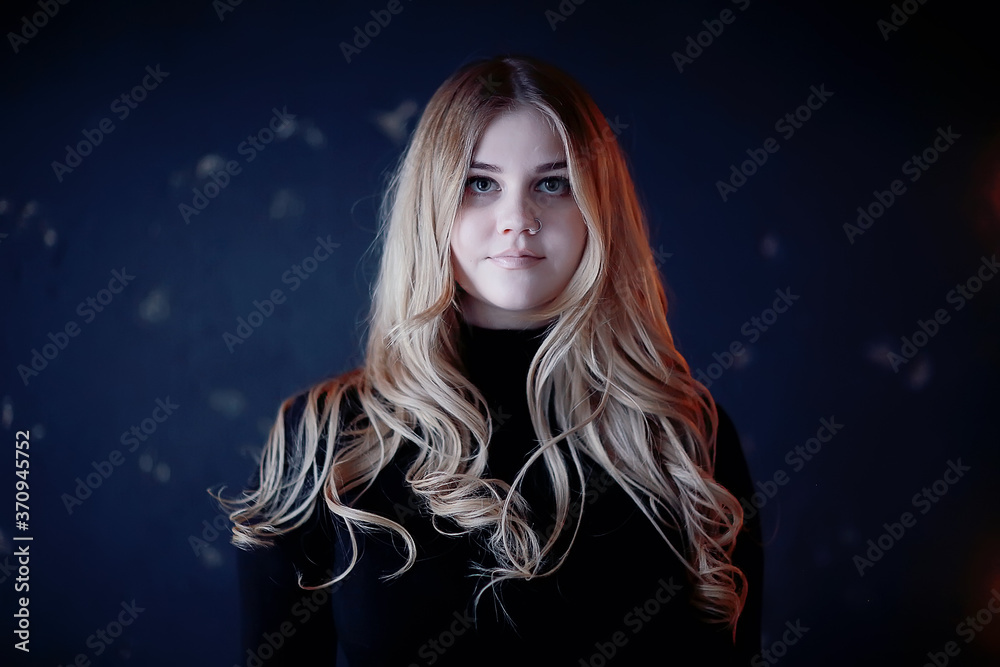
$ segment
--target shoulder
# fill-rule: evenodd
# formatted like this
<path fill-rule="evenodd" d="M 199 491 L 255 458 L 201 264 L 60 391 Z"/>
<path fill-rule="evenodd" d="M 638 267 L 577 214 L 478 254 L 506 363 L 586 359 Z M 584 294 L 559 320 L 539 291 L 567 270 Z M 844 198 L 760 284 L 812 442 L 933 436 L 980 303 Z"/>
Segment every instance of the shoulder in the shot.
<path fill-rule="evenodd" d="M 303 469 L 315 466 L 320 470 L 326 457 L 332 422 L 335 444 L 345 425 L 352 423 L 363 414 L 356 377 L 357 371 L 323 381 L 287 397 L 280 404 L 264 446 L 248 484 L 250 491 L 261 489 L 262 474 L 266 474 L 267 486 L 275 489 L 301 475 Z M 308 494 L 312 489 L 302 488 L 302 492 Z M 333 406 L 339 407 L 334 415 Z"/>
<path fill-rule="evenodd" d="M 318 421 L 325 421 L 331 414 L 334 407 L 339 408 L 339 421 L 349 421 L 362 414 L 358 380 L 359 381 L 360 368 L 349 373 L 323 381 L 290 396 L 282 402 L 278 418 L 287 426 L 299 426 L 306 417 L 310 416 Z"/>
<path fill-rule="evenodd" d="M 747 462 L 736 427 L 730 416 L 721 405 L 717 403 L 718 423 L 716 438 L 715 471 L 715 479 L 738 497 L 748 490 L 751 485 L 750 474 Z"/>
<path fill-rule="evenodd" d="M 762 530 L 760 513 L 754 510 L 749 501 L 754 492 L 752 476 L 734 423 L 727 412 L 717 403 L 719 419 L 716 446 L 716 480 L 726 488 L 744 507 L 744 525 L 733 554 L 733 561 L 743 572 L 747 579 L 748 591 L 744 609 L 737 627 L 737 646 L 747 657 L 760 651 L 760 636 L 762 617 L 764 557 L 762 539 Z"/>
<path fill-rule="evenodd" d="M 332 546 L 338 538 L 339 522 L 327 508 L 321 497 L 322 480 L 327 468 L 327 451 L 331 441 L 336 449 L 343 428 L 362 414 L 358 386 L 342 376 L 322 382 L 288 397 L 282 402 L 253 482 L 254 488 L 260 489 L 261 470 L 270 469 L 267 486 L 280 489 L 279 505 L 291 501 L 291 506 L 301 509 L 302 524 L 275 536 L 273 542 L 283 559 L 291 561 L 308 584 L 328 580 L 327 566 L 319 565 L 329 563 Z M 280 474 L 274 475 L 278 460 L 281 464 Z M 284 489 L 292 489 L 286 497 Z"/>
<path fill-rule="evenodd" d="M 358 371 L 327 380 L 290 396 L 282 402 L 271 436 L 272 441 L 277 434 L 275 430 L 283 430 L 286 463 L 292 463 L 291 459 L 305 454 L 309 449 L 309 440 L 316 440 L 320 447 L 319 455 L 324 454 L 332 425 L 335 435 L 364 415 L 356 376 Z"/>

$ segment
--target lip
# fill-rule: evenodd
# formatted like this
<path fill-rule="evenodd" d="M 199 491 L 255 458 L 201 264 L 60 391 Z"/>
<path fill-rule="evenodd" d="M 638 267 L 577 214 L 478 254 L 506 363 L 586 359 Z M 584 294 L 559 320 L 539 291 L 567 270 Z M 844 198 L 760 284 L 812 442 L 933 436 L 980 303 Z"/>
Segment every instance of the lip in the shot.
<path fill-rule="evenodd" d="M 527 249 L 510 248 L 499 254 L 491 256 L 490 258 L 513 257 L 513 258 L 526 257 L 541 258 L 541 257 Z"/>
<path fill-rule="evenodd" d="M 514 269 L 530 267 L 541 261 L 543 258 L 530 253 L 517 254 L 512 252 L 505 254 L 488 257 L 494 263 L 504 268 Z"/>

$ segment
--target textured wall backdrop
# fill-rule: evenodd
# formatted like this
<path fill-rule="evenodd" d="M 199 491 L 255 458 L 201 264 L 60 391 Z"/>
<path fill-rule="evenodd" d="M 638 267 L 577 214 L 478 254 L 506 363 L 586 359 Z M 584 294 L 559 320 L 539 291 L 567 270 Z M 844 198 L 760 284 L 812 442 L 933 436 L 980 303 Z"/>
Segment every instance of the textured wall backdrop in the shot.
<path fill-rule="evenodd" d="M 671 300 L 671 323 L 682 352 L 734 418 L 760 493 L 742 501 L 766 526 L 765 665 L 1000 664 L 1000 508 L 996 502 L 1000 289 L 1000 156 L 995 33 L 980 9 L 939 2 L 800 3 L 734 0 L 664 3 L 553 0 L 516 3 L 238 1 L 6 2 L 0 13 L 2 80 L 0 198 L 0 283 L 4 324 L 0 358 L 0 590 L 3 649 L 15 665 L 244 665 L 234 556 L 206 487 L 245 481 L 282 397 L 361 362 L 362 325 L 378 255 L 371 252 L 379 198 L 387 174 L 433 90 L 455 68 L 474 57 L 519 51 L 550 60 L 579 78 L 595 97 L 630 158 Z M 30 654 L 15 649 L 18 626 L 27 626 Z"/>

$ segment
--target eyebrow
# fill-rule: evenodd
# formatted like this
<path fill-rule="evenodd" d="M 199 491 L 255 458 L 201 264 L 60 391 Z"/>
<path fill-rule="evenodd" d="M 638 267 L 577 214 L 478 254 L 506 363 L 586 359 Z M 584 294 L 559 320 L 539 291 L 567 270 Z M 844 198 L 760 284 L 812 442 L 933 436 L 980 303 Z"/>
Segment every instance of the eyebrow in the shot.
<path fill-rule="evenodd" d="M 555 162 L 547 163 L 536 166 L 534 173 L 537 174 L 567 168 L 567 161 L 557 161 Z M 477 169 L 494 173 L 503 173 L 500 167 L 486 163 L 473 161 L 470 166 L 470 169 Z"/>

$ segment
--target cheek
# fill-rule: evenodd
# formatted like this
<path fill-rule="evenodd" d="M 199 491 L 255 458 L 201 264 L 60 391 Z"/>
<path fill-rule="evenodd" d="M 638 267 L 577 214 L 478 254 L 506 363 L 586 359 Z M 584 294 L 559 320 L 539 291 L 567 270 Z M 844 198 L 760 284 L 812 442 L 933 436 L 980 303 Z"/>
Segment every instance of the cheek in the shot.
<path fill-rule="evenodd" d="M 578 265 L 582 258 L 587 244 L 588 236 L 588 232 L 586 224 L 583 219 L 582 214 L 578 212 L 571 228 L 572 232 L 572 236 L 571 247 L 575 248 L 574 258 L 575 262 L 574 266 Z"/>
<path fill-rule="evenodd" d="M 457 279 L 461 279 L 465 274 L 462 261 L 463 256 L 460 248 L 455 245 L 457 244 L 453 241 L 451 246 L 450 257 L 450 263 L 454 277 Z"/>
<path fill-rule="evenodd" d="M 456 268 L 468 264 L 472 259 L 470 250 L 473 248 L 470 237 L 470 227 L 465 220 L 465 224 L 458 222 L 453 227 L 450 246 L 450 251 L 452 266 Z"/>
<path fill-rule="evenodd" d="M 477 251 L 482 250 L 489 237 L 489 233 L 493 228 L 488 221 L 488 217 L 477 211 L 471 210 L 465 212 L 455 224 L 452 231 L 452 250 L 462 253 L 464 257 L 468 257 Z"/>
<path fill-rule="evenodd" d="M 572 250 L 571 254 L 567 257 L 567 265 L 566 269 L 570 279 L 578 270 L 583 261 L 586 251 L 588 236 L 586 228 L 582 220 L 580 224 L 580 229 L 576 231 L 571 243 L 567 244 Z"/>

